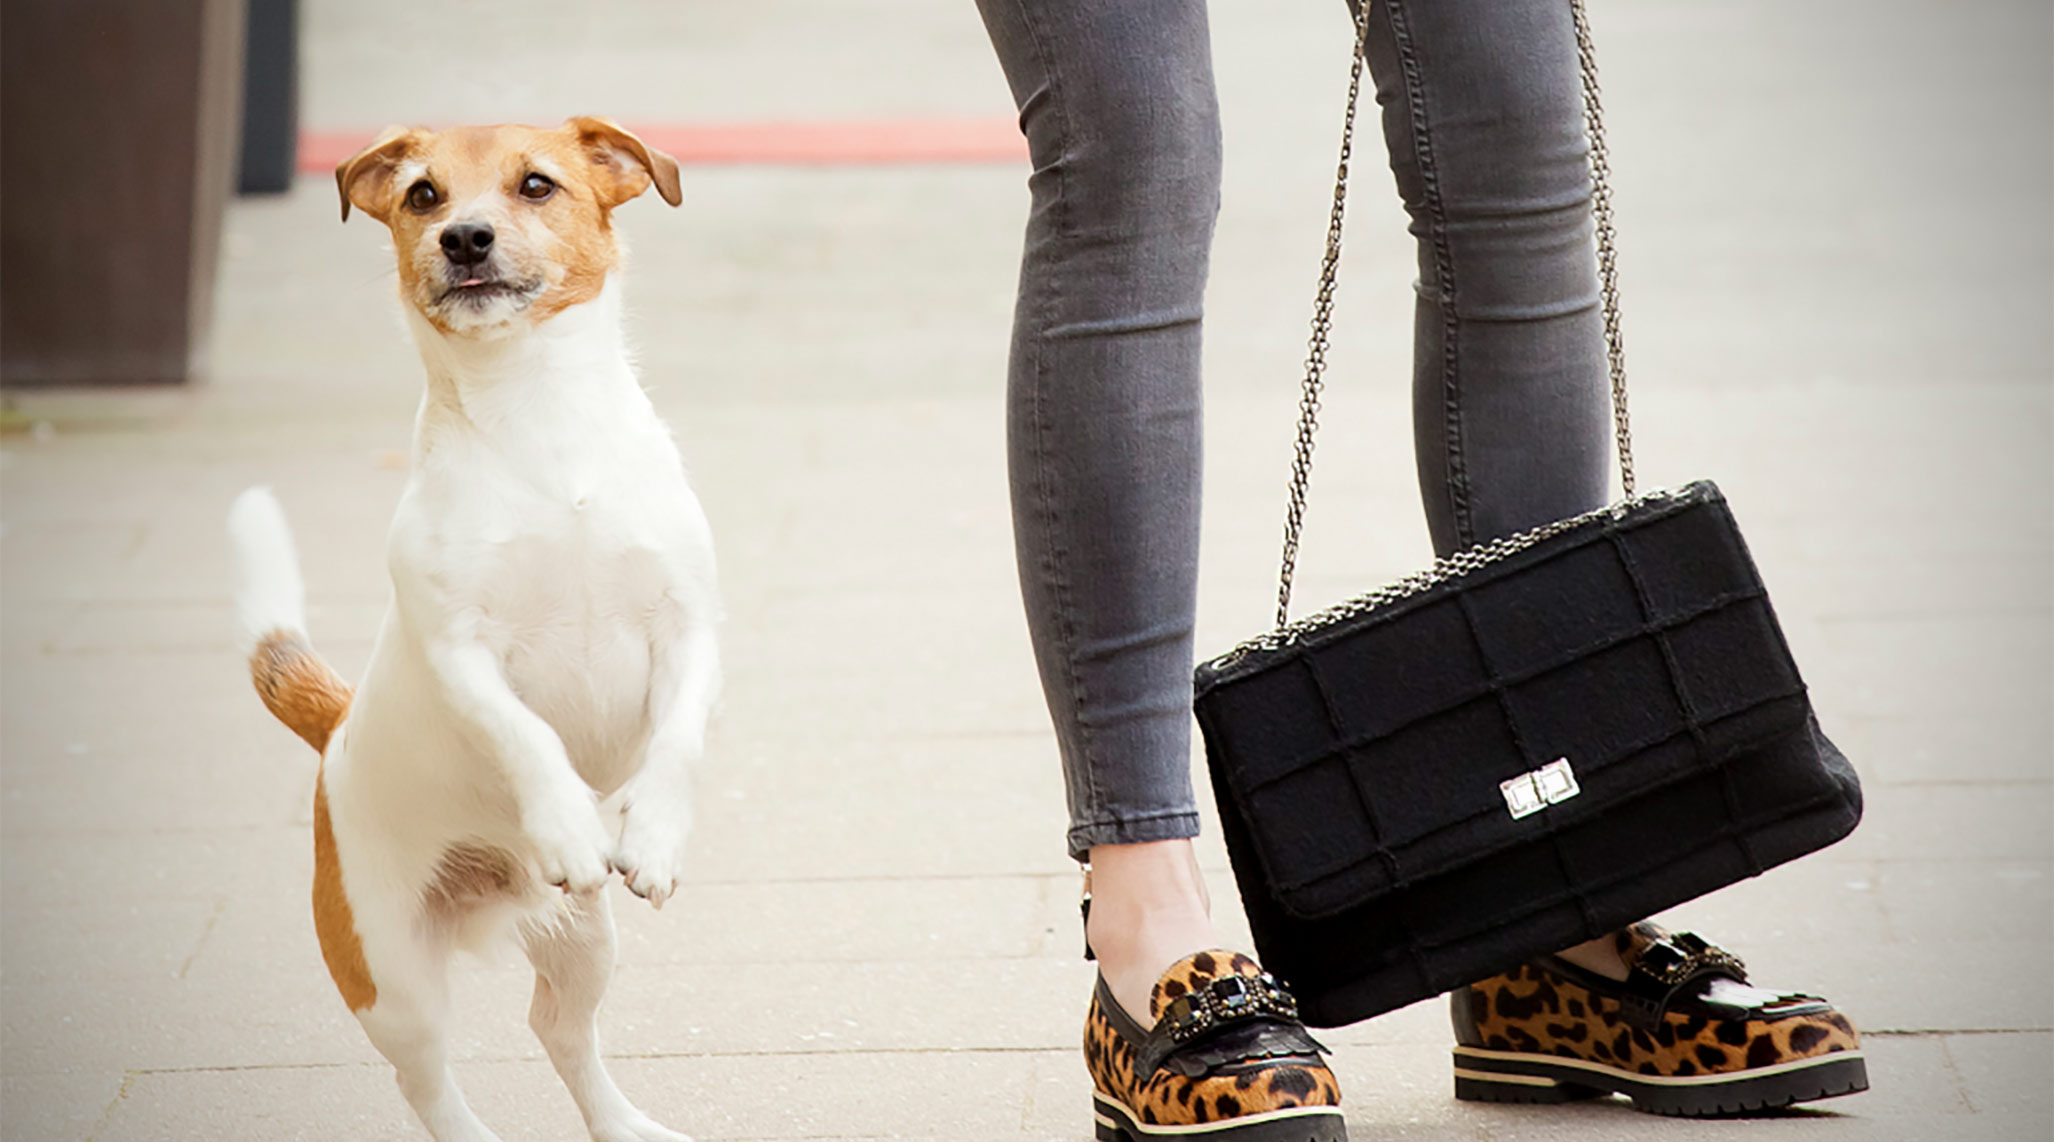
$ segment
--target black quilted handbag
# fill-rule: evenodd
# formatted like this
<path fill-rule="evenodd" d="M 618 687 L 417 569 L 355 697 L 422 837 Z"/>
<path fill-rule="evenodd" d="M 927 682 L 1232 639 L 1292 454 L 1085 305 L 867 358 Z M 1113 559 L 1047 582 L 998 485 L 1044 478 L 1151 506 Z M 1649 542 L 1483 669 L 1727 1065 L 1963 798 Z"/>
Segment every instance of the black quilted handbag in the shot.
<path fill-rule="evenodd" d="M 1366 1018 L 1571 946 L 1837 841 L 1860 820 L 1860 787 L 1849 763 L 1820 730 L 1762 584 L 1725 502 L 1710 482 L 1635 496 L 1617 323 L 1616 277 L 1598 94 L 1581 0 L 1574 0 L 1594 176 L 1594 201 L 1624 499 L 1618 504 L 1459 552 L 1415 576 L 1292 624 L 1286 617 L 1307 484 L 1345 197 L 1348 141 L 1344 142 L 1307 373 L 1275 629 L 1197 668 L 1195 704 L 1234 871 L 1262 962 L 1296 994 L 1306 1021 L 1327 1027 Z M 1362 67 L 1360 16 L 1347 119 L 1351 136 Z"/>

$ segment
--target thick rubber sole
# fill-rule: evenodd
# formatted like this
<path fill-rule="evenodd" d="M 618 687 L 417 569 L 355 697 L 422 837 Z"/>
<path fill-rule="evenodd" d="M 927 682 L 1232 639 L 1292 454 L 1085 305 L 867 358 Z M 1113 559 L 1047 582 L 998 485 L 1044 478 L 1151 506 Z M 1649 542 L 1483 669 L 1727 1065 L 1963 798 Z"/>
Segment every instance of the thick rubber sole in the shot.
<path fill-rule="evenodd" d="M 1347 1142 L 1346 1126 L 1339 1107 L 1290 1108 L 1210 1123 L 1187 1125 L 1152 1125 L 1139 1122 L 1125 1105 L 1094 1092 L 1093 1109 L 1097 1142 L 1272 1142 Z"/>
<path fill-rule="evenodd" d="M 1505 1103 L 1559 1103 L 1617 1093 L 1629 1097 L 1637 1110 L 1660 1115 L 1690 1117 L 1740 1116 L 1869 1089 L 1865 1060 L 1859 1051 L 1840 1052 L 1776 1065 L 1720 1074 L 1685 1076 L 1648 1076 L 1585 1060 L 1458 1046 L 1454 1051 L 1455 1096 L 1460 1100 Z"/>

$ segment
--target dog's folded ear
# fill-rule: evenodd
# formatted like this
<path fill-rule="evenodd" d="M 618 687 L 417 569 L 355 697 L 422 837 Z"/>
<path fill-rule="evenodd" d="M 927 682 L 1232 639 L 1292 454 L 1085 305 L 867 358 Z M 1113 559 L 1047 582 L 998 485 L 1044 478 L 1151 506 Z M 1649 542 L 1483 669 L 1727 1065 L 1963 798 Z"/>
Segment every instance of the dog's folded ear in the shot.
<path fill-rule="evenodd" d="M 600 171 L 601 177 L 595 180 L 604 207 L 609 209 L 639 195 L 653 183 L 663 200 L 674 207 L 682 202 L 678 164 L 671 156 L 649 147 L 635 135 L 608 119 L 597 117 L 578 117 L 566 121 L 565 128 L 574 133 L 586 154 Z"/>
<path fill-rule="evenodd" d="M 387 220 L 399 194 L 392 177 L 399 164 L 427 132 L 425 128 L 391 126 L 367 147 L 337 166 L 336 175 L 341 202 L 341 217 L 346 223 L 353 205 L 381 223 Z"/>

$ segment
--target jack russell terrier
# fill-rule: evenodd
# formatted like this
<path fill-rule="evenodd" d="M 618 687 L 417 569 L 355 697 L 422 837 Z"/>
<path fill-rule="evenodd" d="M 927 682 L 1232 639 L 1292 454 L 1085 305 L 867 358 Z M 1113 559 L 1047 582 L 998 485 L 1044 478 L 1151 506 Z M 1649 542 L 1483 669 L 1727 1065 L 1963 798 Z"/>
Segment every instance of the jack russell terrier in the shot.
<path fill-rule="evenodd" d="M 515 934 L 537 972 L 529 1022 L 599 1142 L 690 1142 L 634 1108 L 605 1071 L 597 1045 L 595 1015 L 613 968 L 616 938 L 603 884 L 617 870 L 631 890 L 659 908 L 679 881 L 688 826 L 687 767 L 701 752 L 718 685 L 716 573 L 709 531 L 672 437 L 637 381 L 623 339 L 613 209 L 653 186 L 671 206 L 681 202 L 676 162 L 605 119 L 576 118 L 557 128 L 392 129 L 336 170 L 345 221 L 354 207 L 390 228 L 406 314 L 428 375 L 413 437 L 410 474 L 389 533 L 387 560 L 394 591 L 365 676 L 354 693 L 309 646 L 296 555 L 277 501 L 262 487 L 243 492 L 229 515 L 238 571 L 238 610 L 256 686 L 269 710 L 323 754 L 314 796 L 314 915 L 327 969 L 420 1119 L 439 1142 L 494 1140 L 460 1095 L 446 1052 L 449 955 Z"/>

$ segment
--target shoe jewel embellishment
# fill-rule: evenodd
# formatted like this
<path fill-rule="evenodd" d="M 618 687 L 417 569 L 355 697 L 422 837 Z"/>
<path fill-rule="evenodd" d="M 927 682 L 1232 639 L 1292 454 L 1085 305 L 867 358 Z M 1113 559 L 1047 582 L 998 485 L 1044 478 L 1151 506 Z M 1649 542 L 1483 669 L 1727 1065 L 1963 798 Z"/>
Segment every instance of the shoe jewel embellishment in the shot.
<path fill-rule="evenodd" d="M 1228 976 L 1215 979 L 1208 985 L 1178 997 L 1165 1006 L 1160 1022 L 1174 1042 L 1184 1043 L 1224 1023 L 1255 1016 L 1264 1016 L 1297 1019 L 1296 1000 L 1266 973 L 1257 977 Z"/>
<path fill-rule="evenodd" d="M 1694 979 L 1709 975 L 1725 975 L 1743 983 L 1747 980 L 1744 964 L 1739 958 L 1689 932 L 1666 935 L 1648 944 L 1636 959 L 1634 970 L 1641 972 L 1665 987 L 1673 989 Z"/>
<path fill-rule="evenodd" d="M 1224 1029 L 1240 1025 L 1259 1025 L 1261 1021 L 1281 1021 L 1290 1027 L 1272 1027 L 1255 1033 L 1240 1044 L 1249 1050 L 1262 1047 L 1294 1053 L 1317 1053 L 1323 1049 L 1298 1026 L 1298 1003 L 1272 975 L 1265 973 L 1255 976 L 1222 976 L 1166 1003 L 1154 1028 L 1136 1052 L 1136 1074 L 1152 1074 L 1173 1055 L 1187 1048 L 1203 1050 L 1195 1045 Z M 1193 1073 L 1203 1073 L 1209 1066 Z"/>
<path fill-rule="evenodd" d="M 1546 807 L 1576 797 L 1581 791 L 1568 759 L 1564 756 L 1544 766 L 1501 783 L 1500 788 L 1513 819 L 1518 820 L 1531 815 Z"/>

